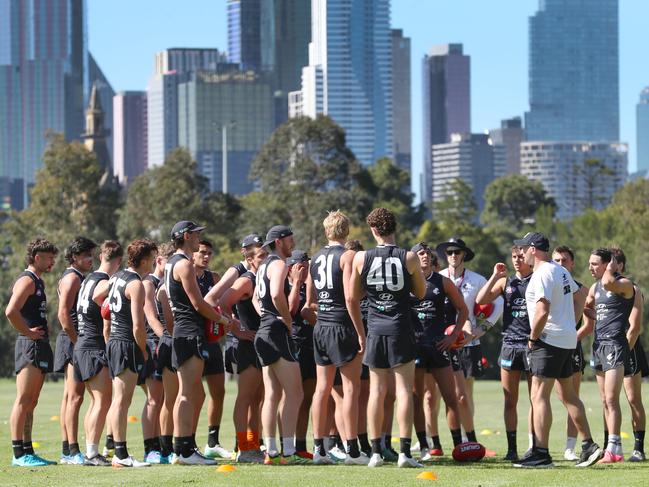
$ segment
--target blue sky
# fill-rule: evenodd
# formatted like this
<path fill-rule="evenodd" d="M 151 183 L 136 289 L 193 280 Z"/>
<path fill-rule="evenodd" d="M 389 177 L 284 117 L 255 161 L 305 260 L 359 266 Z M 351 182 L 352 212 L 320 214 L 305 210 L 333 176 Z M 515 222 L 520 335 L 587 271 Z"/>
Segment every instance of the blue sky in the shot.
<path fill-rule="evenodd" d="M 528 108 L 527 54 L 528 50 L 528 19 L 537 9 L 539 0 L 392 0 L 392 27 L 402 29 L 412 42 L 412 99 L 413 162 L 420 165 L 422 158 L 421 127 L 421 58 L 433 44 L 461 42 L 472 63 L 472 131 L 477 132 L 499 127 L 501 119 L 523 114 Z M 88 35 L 90 49 L 116 91 L 145 89 L 153 70 L 155 52 L 171 47 L 214 47 L 227 51 L 226 0 L 89 0 L 88 5 Z M 620 94 L 621 140 L 630 143 L 630 171 L 635 169 L 635 107 L 641 89 L 649 84 L 649 32 L 646 21 L 649 17 L 649 0 L 620 0 Z"/>

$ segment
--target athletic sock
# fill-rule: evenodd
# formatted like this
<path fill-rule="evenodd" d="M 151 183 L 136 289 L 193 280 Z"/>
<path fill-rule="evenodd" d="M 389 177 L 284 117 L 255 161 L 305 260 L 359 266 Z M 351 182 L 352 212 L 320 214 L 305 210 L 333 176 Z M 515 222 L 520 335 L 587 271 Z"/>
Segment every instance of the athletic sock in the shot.
<path fill-rule="evenodd" d="M 87 442 L 86 445 L 86 457 L 90 459 L 96 457 L 98 454 L 98 445 L 96 444 L 92 444 Z"/>
<path fill-rule="evenodd" d="M 115 455 L 118 459 L 122 460 L 128 458 L 128 453 L 126 443 L 125 441 L 121 442 L 115 442 Z"/>
<path fill-rule="evenodd" d="M 79 443 L 70 443 L 70 456 L 74 456 L 80 453 Z"/>
<path fill-rule="evenodd" d="M 535 447 L 535 450 L 539 453 L 545 455 L 549 455 L 549 449 L 547 448 Z"/>
<path fill-rule="evenodd" d="M 360 447 L 363 452 L 368 453 L 366 452 L 371 452 L 371 446 L 369 442 L 367 433 L 361 433 L 357 435 L 360 443 Z"/>
<path fill-rule="evenodd" d="M 514 429 L 514 431 L 506 431 L 508 447 L 508 451 L 513 452 L 517 451 L 517 433 Z"/>
<path fill-rule="evenodd" d="M 390 450 L 392 449 L 392 438 L 391 434 L 385 434 L 384 441 L 385 449 Z"/>
<path fill-rule="evenodd" d="M 475 435 L 475 430 L 471 431 L 467 431 L 466 433 L 467 439 L 469 442 L 477 442 L 476 433 Z"/>
<path fill-rule="evenodd" d="M 528 449 L 532 450 L 535 444 L 534 434 L 532 433 L 528 433 Z"/>
<path fill-rule="evenodd" d="M 326 452 L 324 446 L 324 442 L 323 438 L 314 438 L 314 450 L 317 454 L 321 456 L 325 456 Z"/>
<path fill-rule="evenodd" d="M 461 429 L 459 428 L 454 430 L 450 430 L 454 447 L 462 443 L 462 436 Z M 433 441 L 435 441 L 435 437 L 434 436 Z M 441 450 L 441 445 L 439 447 Z"/>
<path fill-rule="evenodd" d="M 617 455 L 621 454 L 621 437 L 618 435 L 610 434 L 608 437 L 608 443 L 606 448 L 609 452 Z"/>
<path fill-rule="evenodd" d="M 290 456 L 294 455 L 296 451 L 295 445 L 295 441 L 294 437 L 283 437 L 282 440 L 283 456 L 289 457 Z"/>
<path fill-rule="evenodd" d="M 436 436 L 432 436 L 432 447 L 436 449 L 442 449 L 442 446 L 440 440 L 439 435 L 434 435 Z M 460 440 L 461 438 L 461 430 L 458 430 L 456 431 L 460 432 Z M 453 430 L 451 430 L 451 433 L 453 433 Z"/>
<path fill-rule="evenodd" d="M 236 432 L 236 442 L 238 447 L 240 451 L 247 451 L 251 449 L 250 446 L 250 441 L 249 443 L 247 432 Z"/>
<path fill-rule="evenodd" d="M 22 440 L 12 440 L 12 446 L 13 454 L 14 458 L 18 459 L 25 455 L 23 444 Z"/>
<path fill-rule="evenodd" d="M 193 433 L 190 438 L 191 440 L 191 445 L 192 449 L 197 449 L 198 447 L 196 441 L 196 433 Z"/>
<path fill-rule="evenodd" d="M 219 433 L 220 425 L 211 425 L 208 429 L 208 445 L 211 449 L 212 448 L 219 444 Z"/>
<path fill-rule="evenodd" d="M 371 439 L 371 453 L 374 454 L 381 454 L 382 450 L 381 442 L 381 438 Z"/>
<path fill-rule="evenodd" d="M 603 444 L 606 445 L 608 445 L 608 440 L 609 434 L 608 430 L 605 429 L 604 432 L 604 440 Z"/>
<path fill-rule="evenodd" d="M 32 441 L 23 441 L 23 449 L 25 454 L 29 454 L 33 455 L 34 453 L 33 444 L 32 446 Z"/>
<path fill-rule="evenodd" d="M 645 431 L 643 430 L 633 431 L 634 435 L 634 450 L 644 453 L 644 443 Z"/>
<path fill-rule="evenodd" d="M 345 447 L 342 440 L 341 436 L 338 434 L 334 435 L 333 434 L 334 444 L 334 445 L 343 451 L 345 451 Z"/>
<path fill-rule="evenodd" d="M 147 438 L 149 439 L 144 439 L 144 450 L 146 456 L 149 453 L 154 450 L 154 439 L 152 438 Z"/>
<path fill-rule="evenodd" d="M 170 455 L 174 451 L 173 446 L 173 435 L 161 435 L 159 439 L 161 455 L 166 457 Z"/>
<path fill-rule="evenodd" d="M 305 438 L 303 439 L 297 439 L 296 437 L 295 444 L 296 451 L 302 452 L 307 451 L 307 442 Z"/>
<path fill-rule="evenodd" d="M 186 458 L 191 456 L 193 448 L 192 438 L 190 435 L 185 437 L 173 437 L 174 447 L 174 451 L 177 456 L 182 456 Z"/>
<path fill-rule="evenodd" d="M 428 450 L 429 446 L 426 433 L 425 431 L 419 431 L 421 432 L 416 432 L 416 435 L 418 439 L 420 447 L 420 451 Z"/>
<path fill-rule="evenodd" d="M 115 448 L 115 444 L 113 435 L 109 434 L 106 436 L 106 440 L 105 447 L 110 450 L 116 449 Z M 68 448 L 68 455 L 69 453 L 69 446 Z"/>
<path fill-rule="evenodd" d="M 265 440 L 266 448 L 266 452 L 271 456 L 277 455 L 278 451 L 275 437 L 266 437 Z"/>
<path fill-rule="evenodd" d="M 346 452 L 350 457 L 355 458 L 359 458 L 360 454 L 358 443 L 358 439 L 356 438 L 352 438 L 354 439 L 348 439 L 347 441 L 347 445 Z"/>
<path fill-rule="evenodd" d="M 575 437 L 567 437 L 566 444 L 566 450 L 568 450 L 569 449 L 574 451 L 576 446 L 577 438 Z"/>
<path fill-rule="evenodd" d="M 155 437 L 153 438 L 152 439 L 152 445 L 153 451 L 161 452 L 160 438 L 159 437 Z"/>
<path fill-rule="evenodd" d="M 411 438 L 400 438 L 400 452 L 404 454 L 406 457 L 411 458 Z"/>
<path fill-rule="evenodd" d="M 589 438 L 582 441 L 582 451 L 589 448 L 593 443 L 593 442 L 592 438 Z M 608 435 L 607 436 L 608 438 Z"/>
<path fill-rule="evenodd" d="M 67 456 L 71 455 L 70 454 L 69 442 L 67 441 L 62 441 L 62 455 Z"/>

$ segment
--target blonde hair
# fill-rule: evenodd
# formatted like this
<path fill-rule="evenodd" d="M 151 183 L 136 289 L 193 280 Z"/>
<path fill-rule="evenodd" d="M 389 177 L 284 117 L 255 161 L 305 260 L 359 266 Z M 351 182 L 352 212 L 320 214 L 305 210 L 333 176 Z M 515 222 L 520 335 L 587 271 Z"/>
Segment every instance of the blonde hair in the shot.
<path fill-rule="evenodd" d="M 326 237 L 330 240 L 336 240 L 345 239 L 349 233 L 350 220 L 345 214 L 338 210 L 329 212 L 327 217 L 323 220 L 323 225 Z"/>

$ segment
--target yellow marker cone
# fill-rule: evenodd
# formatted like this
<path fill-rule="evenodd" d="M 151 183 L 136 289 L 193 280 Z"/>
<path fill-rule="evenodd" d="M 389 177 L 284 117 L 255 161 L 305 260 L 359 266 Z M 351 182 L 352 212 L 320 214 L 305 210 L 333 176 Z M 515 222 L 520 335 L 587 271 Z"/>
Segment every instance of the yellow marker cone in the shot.
<path fill-rule="evenodd" d="M 433 481 L 434 480 L 438 480 L 438 478 L 434 472 L 428 471 L 424 471 L 419 474 L 416 478 L 422 480 L 429 480 Z"/>
<path fill-rule="evenodd" d="M 236 470 L 234 466 L 230 464 L 225 464 L 218 467 L 216 468 L 217 472 L 223 473 L 232 472 Z"/>
<path fill-rule="evenodd" d="M 493 434 L 493 431 L 489 429 L 483 429 L 480 434 L 485 436 L 489 436 Z"/>
<path fill-rule="evenodd" d="M 630 437 L 630 435 L 626 432 L 621 432 L 620 435 L 622 439 L 629 439 Z"/>
<path fill-rule="evenodd" d="M 131 416 L 133 415 L 129 416 L 128 417 L 128 422 L 133 423 L 137 422 L 138 420 L 136 416 Z"/>
<path fill-rule="evenodd" d="M 58 415 L 54 415 L 52 416 L 51 416 L 50 420 L 53 421 L 59 421 L 60 417 Z"/>
<path fill-rule="evenodd" d="M 38 448 L 40 447 L 40 443 L 36 441 L 34 441 L 33 440 L 32 445 L 34 448 Z"/>

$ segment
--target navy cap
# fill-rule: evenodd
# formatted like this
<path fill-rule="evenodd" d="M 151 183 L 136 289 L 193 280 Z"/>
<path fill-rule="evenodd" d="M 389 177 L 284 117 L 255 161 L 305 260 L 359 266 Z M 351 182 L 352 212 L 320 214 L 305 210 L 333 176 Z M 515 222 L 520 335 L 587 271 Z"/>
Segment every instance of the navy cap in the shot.
<path fill-rule="evenodd" d="M 513 244 L 520 247 L 531 246 L 545 252 L 549 251 L 549 241 L 547 237 L 543 234 L 538 232 L 528 232 L 525 236 L 518 240 L 514 240 Z"/>
<path fill-rule="evenodd" d="M 261 245 L 263 244 L 263 240 L 258 234 L 254 233 L 248 235 L 244 237 L 241 244 L 241 248 L 245 248 L 254 245 Z"/>
<path fill-rule="evenodd" d="M 276 240 L 293 235 L 292 230 L 288 226 L 284 225 L 277 225 L 272 227 L 271 227 L 266 236 L 266 240 L 264 241 L 263 246 L 267 246 L 272 243 Z"/>
<path fill-rule="evenodd" d="M 294 250 L 289 258 L 288 257 L 287 264 L 289 265 L 293 265 L 297 263 L 304 262 L 308 262 L 309 258 L 308 254 L 304 251 L 300 250 Z"/>
<path fill-rule="evenodd" d="M 411 248 L 411 252 L 418 253 L 419 251 L 426 250 L 432 253 L 432 249 L 424 242 L 420 242 L 415 245 Z"/>
<path fill-rule="evenodd" d="M 196 232 L 204 230 L 206 226 L 198 226 L 195 222 L 189 221 L 178 221 L 173 227 L 171 231 L 171 238 L 174 239 L 181 237 L 184 233 L 189 232 Z"/>

